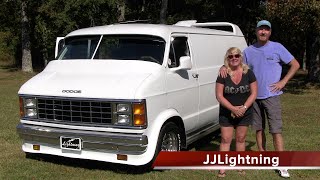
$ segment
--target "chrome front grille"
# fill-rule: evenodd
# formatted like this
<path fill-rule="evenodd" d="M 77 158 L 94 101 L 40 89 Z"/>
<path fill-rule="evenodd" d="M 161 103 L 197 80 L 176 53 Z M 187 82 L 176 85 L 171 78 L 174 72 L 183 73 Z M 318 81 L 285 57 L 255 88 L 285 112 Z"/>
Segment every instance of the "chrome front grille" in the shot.
<path fill-rule="evenodd" d="M 46 98 L 38 98 L 38 114 L 39 120 L 59 122 L 79 123 L 94 124 L 101 124 L 101 125 L 105 124 L 107 125 L 112 123 L 112 104 L 109 102 L 105 102 L 90 100 L 76 100 L 68 99 Z"/>

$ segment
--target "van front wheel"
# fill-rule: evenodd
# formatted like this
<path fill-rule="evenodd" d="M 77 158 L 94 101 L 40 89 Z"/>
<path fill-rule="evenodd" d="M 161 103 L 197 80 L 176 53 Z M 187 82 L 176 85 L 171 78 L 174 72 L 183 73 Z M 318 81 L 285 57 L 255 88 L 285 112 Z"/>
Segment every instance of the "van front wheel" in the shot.
<path fill-rule="evenodd" d="M 181 132 L 180 130 L 175 123 L 171 122 L 170 122 L 166 124 L 165 124 L 161 130 L 159 137 L 158 143 L 158 147 L 160 151 L 180 151 L 181 149 Z"/>

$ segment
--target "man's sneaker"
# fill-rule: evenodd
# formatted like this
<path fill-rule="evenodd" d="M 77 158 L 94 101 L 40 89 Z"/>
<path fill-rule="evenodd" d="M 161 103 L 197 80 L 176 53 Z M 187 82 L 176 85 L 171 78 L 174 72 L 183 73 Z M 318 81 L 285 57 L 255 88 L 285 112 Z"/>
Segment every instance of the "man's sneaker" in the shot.
<path fill-rule="evenodd" d="M 290 176 L 290 175 L 287 169 L 279 169 L 278 171 L 280 176 L 285 178 L 289 178 Z"/>

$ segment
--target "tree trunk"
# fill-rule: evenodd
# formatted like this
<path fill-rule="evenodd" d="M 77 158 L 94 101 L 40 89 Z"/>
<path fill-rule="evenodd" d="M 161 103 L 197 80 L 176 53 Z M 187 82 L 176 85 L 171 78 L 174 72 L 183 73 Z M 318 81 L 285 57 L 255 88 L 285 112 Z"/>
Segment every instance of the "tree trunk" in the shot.
<path fill-rule="evenodd" d="M 145 10 L 145 0 L 143 0 L 142 3 L 141 12 L 144 12 Z"/>
<path fill-rule="evenodd" d="M 48 62 L 48 56 L 47 43 L 45 43 L 42 53 L 43 56 L 44 66 L 47 66 Z"/>
<path fill-rule="evenodd" d="M 302 63 L 303 61 L 302 66 L 303 71 L 306 71 L 307 69 L 307 64 L 306 63 L 307 59 L 306 56 L 307 58 L 306 51 L 305 49 L 303 53 L 303 56 Z"/>
<path fill-rule="evenodd" d="M 162 0 L 161 8 L 160 13 L 160 23 L 162 24 L 166 24 L 166 19 L 168 4 L 168 0 Z"/>
<path fill-rule="evenodd" d="M 32 64 L 31 49 L 31 45 L 29 31 L 29 24 L 27 14 L 26 12 L 27 8 L 27 3 L 26 1 L 22 1 L 21 4 L 22 25 L 21 29 L 22 37 L 22 71 L 25 72 L 33 72 Z"/>
<path fill-rule="evenodd" d="M 125 14 L 126 4 L 124 0 L 122 1 L 120 1 L 118 5 L 118 10 L 120 13 L 120 14 L 118 18 L 118 22 L 122 22 L 125 21 Z"/>
<path fill-rule="evenodd" d="M 307 58 L 307 62 L 309 62 L 308 71 L 308 75 L 307 80 L 310 82 L 320 82 L 320 66 L 319 59 L 320 41 L 320 34 L 318 33 L 308 33 L 307 37 L 306 54 Z"/>

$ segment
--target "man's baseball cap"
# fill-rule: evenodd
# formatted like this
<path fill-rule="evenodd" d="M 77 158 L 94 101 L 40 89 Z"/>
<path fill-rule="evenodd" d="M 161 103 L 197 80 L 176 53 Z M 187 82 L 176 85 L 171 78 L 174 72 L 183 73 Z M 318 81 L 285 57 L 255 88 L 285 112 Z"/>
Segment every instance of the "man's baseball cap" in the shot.
<path fill-rule="evenodd" d="M 257 27 L 264 26 L 269 26 L 267 27 L 271 28 L 271 23 L 269 21 L 265 20 L 262 20 L 258 22 L 256 27 L 259 28 Z"/>

